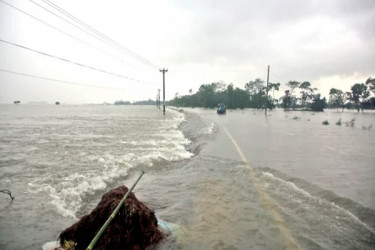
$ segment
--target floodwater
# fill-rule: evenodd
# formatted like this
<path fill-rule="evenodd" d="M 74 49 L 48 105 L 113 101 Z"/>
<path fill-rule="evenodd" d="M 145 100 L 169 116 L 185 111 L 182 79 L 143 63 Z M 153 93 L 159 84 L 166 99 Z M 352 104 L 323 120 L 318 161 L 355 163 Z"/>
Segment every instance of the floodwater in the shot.
<path fill-rule="evenodd" d="M 217 115 L 215 110 L 191 109 L 177 111 L 168 109 L 165 118 L 156 107 L 97 105 L 68 106 L 40 105 L 0 105 L 0 189 L 10 189 L 16 198 L 13 202 L 3 193 L 0 198 L 0 249 L 39 249 L 44 242 L 56 239 L 61 231 L 94 208 L 103 193 L 119 185 L 131 186 L 142 169 L 146 172 L 134 191 L 137 197 L 155 211 L 158 218 L 175 225 L 175 232 L 159 245 L 157 249 L 373 249 L 375 245 L 375 128 L 368 129 L 375 121 L 375 113 L 338 112 L 330 111 L 322 113 L 271 111 L 266 118 L 263 111 L 245 110 L 228 111 L 226 115 Z M 341 126 L 335 124 L 340 118 L 342 122 Z M 328 119 L 329 125 L 321 124 Z M 349 122 L 355 119 L 352 127 Z"/>

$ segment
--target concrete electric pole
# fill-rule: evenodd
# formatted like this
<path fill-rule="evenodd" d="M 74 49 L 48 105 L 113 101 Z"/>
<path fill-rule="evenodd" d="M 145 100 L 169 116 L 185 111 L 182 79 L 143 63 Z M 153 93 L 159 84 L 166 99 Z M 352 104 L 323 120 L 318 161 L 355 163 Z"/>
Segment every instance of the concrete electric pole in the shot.
<path fill-rule="evenodd" d="M 269 76 L 270 66 L 268 65 L 267 77 L 267 81 L 266 94 L 265 109 L 265 115 L 267 116 L 268 99 L 269 83 Z"/>
<path fill-rule="evenodd" d="M 163 115 L 165 115 L 165 73 L 168 72 L 168 69 L 163 69 L 159 71 L 163 73 Z"/>

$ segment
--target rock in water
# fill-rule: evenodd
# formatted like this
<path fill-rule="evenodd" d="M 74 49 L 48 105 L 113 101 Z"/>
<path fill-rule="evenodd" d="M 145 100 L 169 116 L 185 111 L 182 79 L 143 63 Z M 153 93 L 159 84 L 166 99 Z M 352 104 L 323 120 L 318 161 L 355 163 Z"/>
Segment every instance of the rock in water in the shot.
<path fill-rule="evenodd" d="M 133 193 L 131 193 L 115 217 L 104 232 L 96 244 L 94 249 L 144 249 L 157 243 L 164 237 L 158 229 L 157 219 L 154 212 L 137 199 Z M 88 215 L 83 216 L 79 221 L 63 231 L 59 237 L 61 247 L 68 242 L 74 242 L 76 250 L 86 249 L 92 240 L 119 203 L 128 190 L 126 186 L 120 186 L 103 195 L 101 200 L 95 209 Z"/>

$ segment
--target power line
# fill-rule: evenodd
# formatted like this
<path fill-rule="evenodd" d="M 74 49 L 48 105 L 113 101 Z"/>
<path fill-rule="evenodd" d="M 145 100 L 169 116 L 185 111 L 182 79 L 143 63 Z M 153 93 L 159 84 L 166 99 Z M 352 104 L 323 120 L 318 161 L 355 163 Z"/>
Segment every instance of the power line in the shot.
<path fill-rule="evenodd" d="M 154 68 L 160 68 L 159 66 L 146 59 L 134 52 L 129 49 L 123 45 L 115 41 L 83 21 L 76 17 L 71 14 L 67 11 L 50 1 L 48 0 L 41 0 L 61 13 L 73 20 L 88 30 L 92 33 L 96 35 L 96 37 L 94 36 L 96 38 L 100 40 L 110 46 L 121 51 L 123 53 L 125 53 L 129 55 L 135 59 L 145 64 Z"/>
<path fill-rule="evenodd" d="M 78 38 L 48 23 L 39 18 L 36 17 L 20 9 L 8 3 L 3 0 L 0 0 L 1 2 L 18 11 L 25 15 L 26 15 L 34 19 L 39 22 L 40 22 L 49 27 L 67 36 L 84 44 L 104 54 L 108 55 L 121 62 L 122 63 L 124 63 L 123 60 L 116 57 L 112 55 L 110 55 L 106 52 Z M 133 66 L 134 68 L 134 65 L 128 64 L 127 65 Z"/>
<path fill-rule="evenodd" d="M 4 72 L 18 75 L 25 76 L 29 77 L 34 78 L 51 81 L 68 84 L 81 86 L 98 88 L 105 89 L 124 89 L 122 88 L 113 88 L 105 87 L 94 85 L 87 84 L 74 82 L 61 80 L 50 78 L 33 75 L 29 74 L 12 71 L 4 69 L 0 69 L 1 72 Z"/>
<path fill-rule="evenodd" d="M 50 27 L 51 28 L 56 30 L 80 42 L 93 48 L 101 51 L 102 53 L 103 51 L 92 45 L 86 42 L 85 42 L 78 38 L 52 25 L 51 25 L 44 21 L 22 10 L 2 0 L 0 0 L 2 2 L 12 8 L 34 19 Z"/>
<path fill-rule="evenodd" d="M 80 27 L 72 22 L 55 13 L 47 8 L 39 4 L 32 0 L 28 0 L 31 2 L 41 8 L 53 15 L 57 17 L 71 25 L 80 30 L 97 39 L 101 39 L 95 36 L 91 33 L 84 29 L 85 28 Z M 133 65 L 128 63 L 124 63 L 122 59 L 113 56 L 113 55 L 109 55 L 124 64 L 134 67 L 136 67 Z M 106 42 L 102 40 L 100 40 L 103 42 Z M 92 47 L 97 49 L 97 48 L 92 46 Z M 101 50 L 99 50 L 102 52 L 105 52 Z"/>
<path fill-rule="evenodd" d="M 154 84 L 155 83 L 150 83 L 122 75 L 104 70 L 91 66 L 87 65 L 77 62 L 73 61 L 57 56 L 40 51 L 24 46 L 4 40 L 0 38 L 0 41 L 8 44 L 11 45 L 27 50 L 46 56 L 63 61 L 69 63 L 79 66 L 83 67 L 103 73 L 114 76 L 138 82 L 146 83 L 150 84 Z"/>

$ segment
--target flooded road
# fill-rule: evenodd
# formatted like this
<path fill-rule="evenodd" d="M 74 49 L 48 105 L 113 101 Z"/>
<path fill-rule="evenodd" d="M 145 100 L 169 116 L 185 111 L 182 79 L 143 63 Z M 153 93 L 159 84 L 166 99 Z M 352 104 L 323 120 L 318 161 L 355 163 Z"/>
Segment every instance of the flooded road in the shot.
<path fill-rule="evenodd" d="M 215 124 L 213 133 L 204 143 L 199 154 L 184 165 L 183 174 L 180 179 L 181 188 L 175 188 L 178 216 L 173 210 L 164 215 L 163 209 L 157 211 L 160 216 L 170 221 L 176 221 L 186 229 L 185 240 L 179 245 L 181 249 L 351 249 L 371 249 L 375 243 L 374 180 L 374 131 L 361 128 L 374 122 L 375 114 L 335 113 L 285 112 L 278 110 L 265 117 L 262 111 L 243 110 L 230 111 L 225 115 L 217 115 L 214 110 L 197 110 L 185 109 L 188 119 L 193 119 L 188 113 L 196 114 Z M 357 123 L 353 126 L 346 126 L 345 121 L 350 121 L 354 118 Z M 331 126 L 326 126 L 321 123 L 327 119 L 331 120 Z M 193 137 L 188 133 L 189 129 L 182 127 L 188 137 Z M 343 122 L 341 126 L 334 124 L 341 118 Z M 165 178 L 157 183 L 169 183 Z M 158 188 L 147 182 L 153 190 Z M 332 154 L 332 150 L 342 152 Z"/>
<path fill-rule="evenodd" d="M 365 129 L 375 123 L 375 113 L 340 112 L 330 111 L 323 113 L 301 112 L 284 112 L 280 110 L 268 112 L 269 116 L 265 117 L 263 111 L 233 111 L 224 116 L 218 116 L 209 112 L 205 115 L 216 122 L 220 128 L 226 128 L 238 144 L 251 166 L 269 168 L 280 171 L 290 176 L 308 181 L 344 197 L 349 198 L 375 210 L 375 129 Z M 203 151 L 209 155 L 215 155 L 237 160 L 241 160 L 234 147 L 228 147 L 226 136 L 218 136 Z M 344 122 L 349 122 L 354 119 L 354 126 L 347 126 Z M 325 119 L 331 123 L 327 125 L 321 124 Z M 341 119 L 341 126 L 334 124 Z"/>
<path fill-rule="evenodd" d="M 228 111 L 226 115 L 217 115 L 215 110 L 191 109 L 177 111 L 168 109 L 165 118 L 156 107 L 125 107 L 90 105 L 84 106 L 26 106 L 0 106 L 0 114 L 3 118 L 0 123 L 0 179 L 2 188 L 10 188 L 16 198 L 13 202 L 5 196 L 0 199 L 0 249 L 39 249 L 44 242 L 56 239 L 61 231 L 92 210 L 105 192 L 120 185 L 131 186 L 142 170 L 146 172 L 134 190 L 135 195 L 155 212 L 158 219 L 168 222 L 173 232 L 156 249 L 372 249 L 375 244 L 374 155 L 375 131 L 363 128 L 375 124 L 373 112 L 364 114 L 327 112 L 323 113 L 271 111 L 266 118 L 262 111 L 244 110 Z M 344 123 L 355 119 L 353 127 Z M 330 125 L 322 125 L 322 121 L 327 119 Z M 342 126 L 334 125 L 341 118 Z"/>

